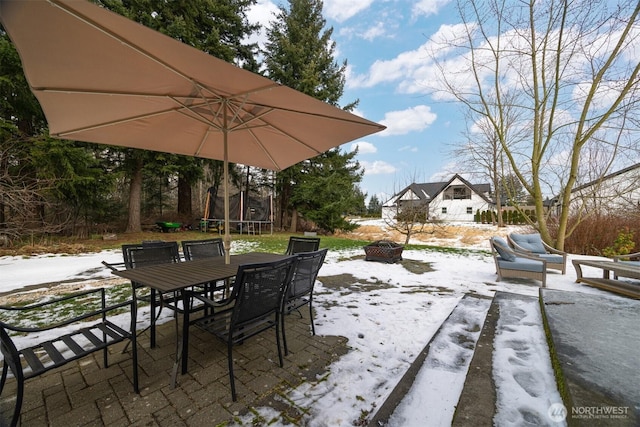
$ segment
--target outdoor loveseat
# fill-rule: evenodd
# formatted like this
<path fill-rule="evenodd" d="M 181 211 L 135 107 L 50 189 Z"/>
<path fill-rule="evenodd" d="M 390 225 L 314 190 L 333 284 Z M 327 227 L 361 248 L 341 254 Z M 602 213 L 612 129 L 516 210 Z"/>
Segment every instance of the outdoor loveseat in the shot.
<path fill-rule="evenodd" d="M 521 278 L 538 280 L 542 282 L 542 287 L 546 286 L 547 261 L 541 258 L 523 253 L 516 252 L 510 248 L 505 240 L 500 237 L 491 237 L 490 244 L 495 263 L 499 281 L 505 278 Z"/>
<path fill-rule="evenodd" d="M 543 259 L 547 262 L 547 268 L 556 270 L 560 270 L 563 275 L 566 271 L 566 264 L 567 254 L 548 245 L 543 241 L 539 233 L 525 234 L 510 233 L 507 238 L 510 245 L 514 251 Z"/>

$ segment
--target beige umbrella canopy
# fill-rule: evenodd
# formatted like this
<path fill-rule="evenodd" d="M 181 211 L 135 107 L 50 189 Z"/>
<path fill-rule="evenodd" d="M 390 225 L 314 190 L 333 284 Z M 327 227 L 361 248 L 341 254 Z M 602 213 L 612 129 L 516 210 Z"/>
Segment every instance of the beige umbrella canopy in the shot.
<path fill-rule="evenodd" d="M 86 1 L 72 0 L 0 0 L 0 21 L 20 54 L 26 77 L 46 116 L 51 135 L 55 137 L 209 158 L 249 165 L 278 171 L 344 143 L 383 130 L 383 126 L 354 115 L 263 77 L 242 69 Z M 228 224 L 228 180 L 225 166 L 225 220 Z M 228 253 L 230 239 L 228 225 L 224 230 Z"/>

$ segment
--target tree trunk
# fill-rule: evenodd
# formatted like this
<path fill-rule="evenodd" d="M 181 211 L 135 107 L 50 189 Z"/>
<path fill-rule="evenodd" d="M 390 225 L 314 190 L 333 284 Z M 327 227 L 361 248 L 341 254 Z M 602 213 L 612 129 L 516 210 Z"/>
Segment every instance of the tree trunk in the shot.
<path fill-rule="evenodd" d="M 193 215 L 192 212 L 192 189 L 190 184 L 187 179 L 182 178 L 184 177 L 178 176 L 178 203 L 177 210 L 179 215 L 185 220 L 191 221 Z"/>
<path fill-rule="evenodd" d="M 127 233 L 140 232 L 142 231 L 141 226 L 141 199 L 143 175 L 143 159 L 138 158 L 131 176 L 129 199 L 128 222 L 126 230 Z"/>
<path fill-rule="evenodd" d="M 290 233 L 295 233 L 297 230 L 297 222 L 298 216 L 297 211 L 294 207 L 291 217 Z"/>

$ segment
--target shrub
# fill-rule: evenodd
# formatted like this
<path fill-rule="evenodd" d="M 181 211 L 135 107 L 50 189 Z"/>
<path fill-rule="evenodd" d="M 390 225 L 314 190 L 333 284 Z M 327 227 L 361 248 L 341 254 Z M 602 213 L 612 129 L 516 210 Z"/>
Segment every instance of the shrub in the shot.
<path fill-rule="evenodd" d="M 615 240 L 613 246 L 607 247 L 603 249 L 603 254 L 608 257 L 613 257 L 617 255 L 626 255 L 632 252 L 635 246 L 634 237 L 634 232 L 629 230 L 629 228 L 625 228 L 624 230 L 619 231 L 618 235 Z"/>
<path fill-rule="evenodd" d="M 582 221 L 565 240 L 564 250 L 570 253 L 586 255 L 592 255 L 603 256 L 605 248 L 611 247 L 612 243 L 617 240 L 621 230 L 626 230 L 627 233 L 631 233 L 634 247 L 640 247 L 638 214 L 625 216 L 619 215 L 594 215 Z M 557 225 L 549 222 L 549 228 L 554 239 L 557 235 Z M 569 219 L 569 230 L 575 223 L 575 219 Z"/>

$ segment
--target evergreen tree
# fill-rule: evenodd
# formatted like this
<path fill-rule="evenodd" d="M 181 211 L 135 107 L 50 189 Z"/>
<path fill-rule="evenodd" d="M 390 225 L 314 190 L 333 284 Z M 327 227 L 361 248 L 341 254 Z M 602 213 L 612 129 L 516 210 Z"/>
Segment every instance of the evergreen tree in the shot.
<path fill-rule="evenodd" d="M 271 79 L 328 103 L 337 107 L 343 92 L 345 80 L 346 60 L 340 65 L 334 61 L 335 42 L 331 41 L 332 28 L 325 29 L 326 22 L 322 15 L 322 0 L 289 0 L 289 8 L 281 7 L 272 26 L 268 29 L 264 57 L 266 71 Z M 280 226 L 285 227 L 290 222 L 291 231 L 295 231 L 298 212 L 315 221 L 318 226 L 322 223 L 329 231 L 348 226 L 347 221 L 338 221 L 334 216 L 338 212 L 343 214 L 358 208 L 359 202 L 355 193 L 362 176 L 357 162 L 353 163 L 353 155 L 341 153 L 336 149 L 319 155 L 310 162 L 303 162 L 286 169 L 276 175 L 276 186 L 279 198 L 280 216 Z M 307 192 L 307 189 L 316 187 L 315 180 L 328 184 L 338 177 L 346 181 L 338 186 L 350 194 L 339 194 L 331 189 L 325 189 L 320 193 Z M 320 218 L 318 213 L 312 213 L 309 207 L 321 205 L 315 200 L 322 200 L 322 211 L 325 217 Z M 336 174 L 336 164 L 342 164 L 347 173 Z M 358 102 L 347 105 L 346 110 L 352 110 Z M 320 194 L 331 199 L 319 199 Z M 354 205 L 346 206 L 347 200 Z M 337 161 L 337 157 L 343 157 L 342 161 Z M 309 168 L 309 163 L 315 166 Z"/>
<path fill-rule="evenodd" d="M 341 154 L 337 149 L 333 149 L 321 156 L 302 162 L 302 174 L 309 176 L 311 178 L 301 180 L 296 186 L 291 199 L 292 203 L 303 217 L 314 222 L 317 227 L 328 232 L 333 232 L 337 230 L 355 230 L 356 225 L 347 221 L 345 215 L 358 212 L 359 209 L 364 207 L 364 196 L 354 184 L 355 180 L 359 181 L 362 175 L 359 164 L 353 161 L 356 152 Z"/>
<path fill-rule="evenodd" d="M 106 211 L 103 195 L 108 192 L 112 177 L 104 173 L 102 165 L 94 156 L 90 144 L 52 139 L 47 134 L 47 124 L 41 108 L 27 83 L 17 51 L 4 31 L 0 27 L 0 227 L 11 239 L 20 239 L 23 235 L 42 232 L 79 231 L 78 226 L 90 224 Z M 87 229 L 82 227 L 82 235 L 86 235 Z"/>
<path fill-rule="evenodd" d="M 255 72 L 258 68 L 256 60 L 257 45 L 243 42 L 259 27 L 248 23 L 246 12 L 251 5 L 255 4 L 255 0 L 195 0 L 187 1 L 143 0 L 95 0 L 100 4 L 135 21 L 228 62 L 234 62 Z M 127 231 L 131 232 L 140 231 L 141 223 L 142 186 L 145 174 L 150 175 L 156 174 L 157 179 L 166 180 L 169 173 L 178 175 L 178 202 L 177 211 L 184 221 L 192 219 L 191 193 L 192 186 L 203 177 L 203 166 L 209 162 L 186 156 L 169 155 L 150 152 L 137 153 L 133 150 L 127 148 L 124 152 L 131 158 L 123 164 L 129 166 L 128 173 L 130 179 L 129 216 Z M 214 182 L 213 186 L 219 186 L 220 182 Z M 160 163 L 162 168 L 156 167 Z"/>
<path fill-rule="evenodd" d="M 368 215 L 373 216 L 380 216 L 382 212 L 382 204 L 377 196 L 378 195 L 373 194 L 370 199 L 367 210 Z"/>

